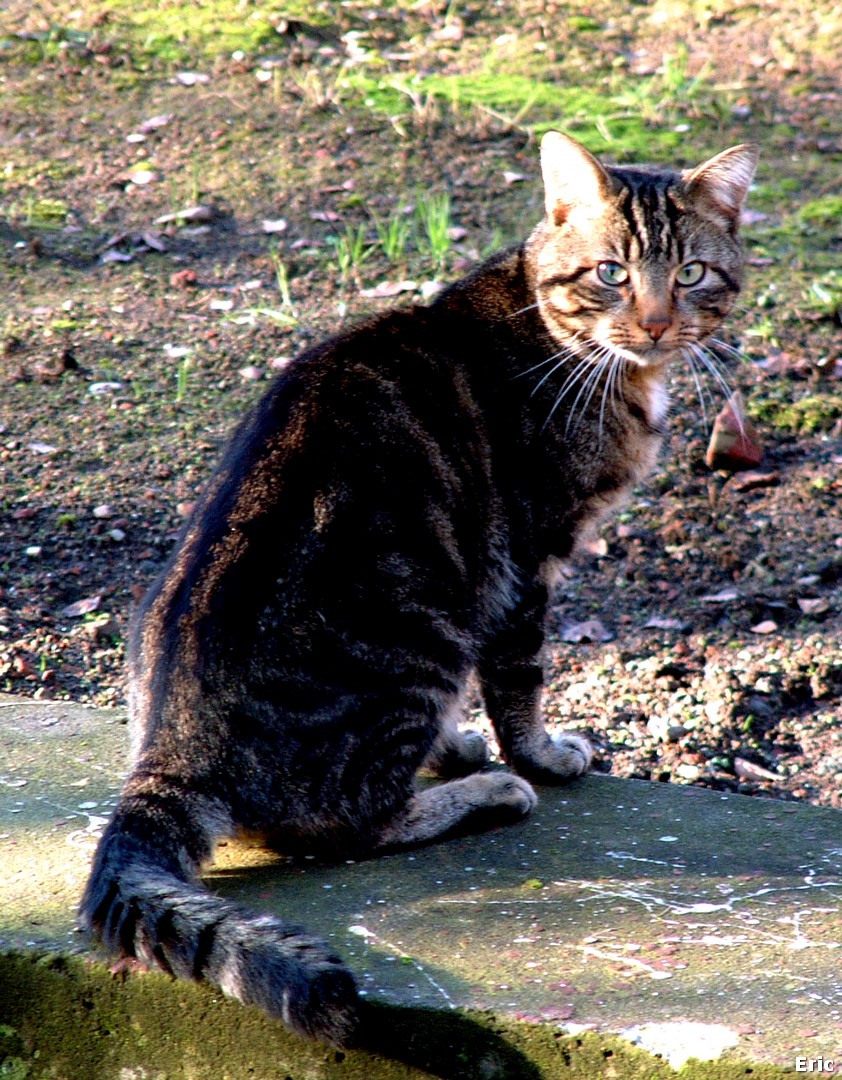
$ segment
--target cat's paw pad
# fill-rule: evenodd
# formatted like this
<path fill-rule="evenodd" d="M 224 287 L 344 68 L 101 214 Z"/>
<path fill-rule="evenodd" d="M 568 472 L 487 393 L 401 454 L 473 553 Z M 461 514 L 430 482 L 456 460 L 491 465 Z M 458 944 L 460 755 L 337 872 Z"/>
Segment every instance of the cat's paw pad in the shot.
<path fill-rule="evenodd" d="M 522 777 L 504 772 L 492 772 L 471 778 L 476 782 L 477 790 L 481 797 L 483 805 L 490 807 L 503 807 L 519 816 L 524 816 L 532 810 L 538 801 L 531 784 Z"/>
<path fill-rule="evenodd" d="M 591 745 L 585 737 L 573 732 L 562 732 L 551 736 L 543 731 L 539 737 L 531 739 L 529 743 L 517 749 L 512 756 L 512 764 L 522 774 L 544 783 L 552 783 L 579 776 L 587 770 L 591 763 L 593 752 Z"/>
<path fill-rule="evenodd" d="M 584 737 L 576 733 L 570 732 L 562 732 L 551 736 L 551 742 L 557 753 L 562 769 L 555 768 L 561 775 L 578 776 L 587 771 L 590 766 L 593 756 L 593 749 L 590 742 Z"/>

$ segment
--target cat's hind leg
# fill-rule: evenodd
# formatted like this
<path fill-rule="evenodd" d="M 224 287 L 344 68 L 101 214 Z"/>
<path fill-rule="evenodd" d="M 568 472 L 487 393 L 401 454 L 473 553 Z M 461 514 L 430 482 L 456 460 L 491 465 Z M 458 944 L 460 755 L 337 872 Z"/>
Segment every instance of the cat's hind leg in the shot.
<path fill-rule="evenodd" d="M 509 824 L 527 815 L 538 800 L 530 784 L 520 777 L 501 770 L 477 774 L 431 787 L 415 793 L 405 808 L 378 834 L 376 849 L 422 845 L 454 832 L 480 831 L 496 825 Z"/>

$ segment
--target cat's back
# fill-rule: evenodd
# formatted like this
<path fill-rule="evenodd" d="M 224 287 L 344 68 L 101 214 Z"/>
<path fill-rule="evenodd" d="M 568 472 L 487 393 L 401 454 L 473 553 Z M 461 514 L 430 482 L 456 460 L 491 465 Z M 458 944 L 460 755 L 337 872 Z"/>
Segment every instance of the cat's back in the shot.
<path fill-rule="evenodd" d="M 483 389 L 494 361 L 484 350 L 480 365 L 470 344 L 469 318 L 429 308 L 408 308 L 376 317 L 305 352 L 280 374 L 233 434 L 169 561 L 138 610 L 130 642 L 133 712 L 150 717 L 167 702 L 193 696 L 197 710 L 213 689 L 255 679 L 253 656 L 267 658 L 273 649 L 310 649 L 352 612 L 357 623 L 397 617 L 402 606 L 409 611 L 425 581 L 434 580 L 439 600 L 464 613 L 476 593 L 490 517 L 496 498 Z M 202 682 L 191 674 L 180 695 L 172 691 L 184 674 L 202 669 Z"/>

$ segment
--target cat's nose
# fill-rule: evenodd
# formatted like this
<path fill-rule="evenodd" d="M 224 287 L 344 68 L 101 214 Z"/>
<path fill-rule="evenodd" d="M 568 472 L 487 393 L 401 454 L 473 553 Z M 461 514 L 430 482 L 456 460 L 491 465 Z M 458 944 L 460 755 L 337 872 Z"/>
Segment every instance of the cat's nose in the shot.
<path fill-rule="evenodd" d="M 667 320 L 651 318 L 641 322 L 641 328 L 646 331 L 654 342 L 658 341 L 671 326 L 671 322 Z"/>

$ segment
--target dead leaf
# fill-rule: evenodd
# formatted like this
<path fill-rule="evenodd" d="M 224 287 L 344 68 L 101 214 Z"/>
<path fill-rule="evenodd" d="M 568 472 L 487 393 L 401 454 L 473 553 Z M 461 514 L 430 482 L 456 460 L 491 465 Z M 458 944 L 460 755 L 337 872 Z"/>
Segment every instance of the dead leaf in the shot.
<path fill-rule="evenodd" d="M 503 173 L 503 179 L 507 186 L 520 182 L 526 181 L 526 175 L 513 171 L 505 170 Z"/>
<path fill-rule="evenodd" d="M 739 599 L 739 594 L 737 590 L 731 589 L 724 589 L 717 593 L 701 597 L 702 603 L 730 603 Z"/>
<path fill-rule="evenodd" d="M 829 609 L 830 605 L 826 598 L 800 598 L 796 600 L 801 612 L 807 615 L 816 615 L 826 613 Z"/>
<path fill-rule="evenodd" d="M 133 261 L 134 257 L 132 254 L 126 253 L 114 248 L 110 248 L 101 255 L 100 260 L 101 263 L 117 262 L 122 263 Z"/>
<path fill-rule="evenodd" d="M 207 74 L 188 71 L 183 71 L 176 74 L 175 79 L 178 83 L 187 86 L 192 86 L 200 84 L 206 84 L 210 82 L 210 78 Z"/>
<path fill-rule="evenodd" d="M 262 379 L 265 373 L 263 369 L 253 365 L 249 365 L 239 370 L 239 375 L 246 381 L 258 381 Z"/>
<path fill-rule="evenodd" d="M 772 619 L 761 621 L 761 622 L 750 628 L 752 633 L 763 635 L 775 633 L 779 628 L 778 624 Z"/>
<path fill-rule="evenodd" d="M 560 632 L 561 640 L 570 643 L 578 644 L 582 643 L 605 642 L 612 640 L 615 635 L 605 627 L 599 619 L 591 619 L 578 623 L 570 623 L 563 627 Z"/>
<path fill-rule="evenodd" d="M 194 288 L 197 283 L 197 276 L 195 270 L 187 268 L 175 272 L 170 275 L 170 284 L 178 288 L 187 289 Z"/>
<path fill-rule="evenodd" d="M 217 216 L 217 210 L 212 206 L 204 204 L 198 204 L 193 206 L 185 207 L 178 211 L 162 215 L 155 219 L 155 224 L 166 224 L 174 222 L 180 222 L 205 223 L 213 221 Z"/>
<path fill-rule="evenodd" d="M 145 231 L 139 237 L 146 246 L 160 253 L 166 253 L 167 247 L 160 238 L 160 234 L 149 231 Z"/>
<path fill-rule="evenodd" d="M 656 629 L 677 631 L 681 633 L 688 633 L 692 628 L 692 623 L 682 620 L 673 618 L 653 616 L 644 624 L 644 628 L 649 628 Z"/>
<path fill-rule="evenodd" d="M 410 280 L 404 280 L 400 281 L 384 281 L 380 283 L 372 288 L 361 290 L 360 295 L 366 298 L 386 298 L 395 296 L 403 292 L 415 291 L 418 287 L 417 282 Z"/>
<path fill-rule="evenodd" d="M 763 453 L 755 428 L 746 415 L 740 393 L 735 393 L 715 419 L 705 459 L 708 467 L 714 470 L 723 469 L 732 472 L 753 468 L 760 463 Z"/>
<path fill-rule="evenodd" d="M 763 488 L 777 486 L 780 481 L 780 475 L 779 471 L 763 472 L 752 470 L 748 470 L 733 477 L 729 483 L 730 490 L 737 492 L 746 492 Z"/>
<path fill-rule="evenodd" d="M 168 113 L 153 116 L 142 122 L 139 126 L 138 130 L 145 133 L 155 130 L 170 123 L 173 118 L 174 114 Z"/>
<path fill-rule="evenodd" d="M 79 600 L 67 606 L 60 611 L 60 616 L 70 618 L 79 617 L 97 610 L 101 602 L 102 596 L 96 595 Z"/>
<path fill-rule="evenodd" d="M 761 766 L 740 757 L 735 757 L 733 761 L 734 770 L 737 776 L 742 779 L 760 781 L 776 780 L 780 779 L 779 775 Z"/>

